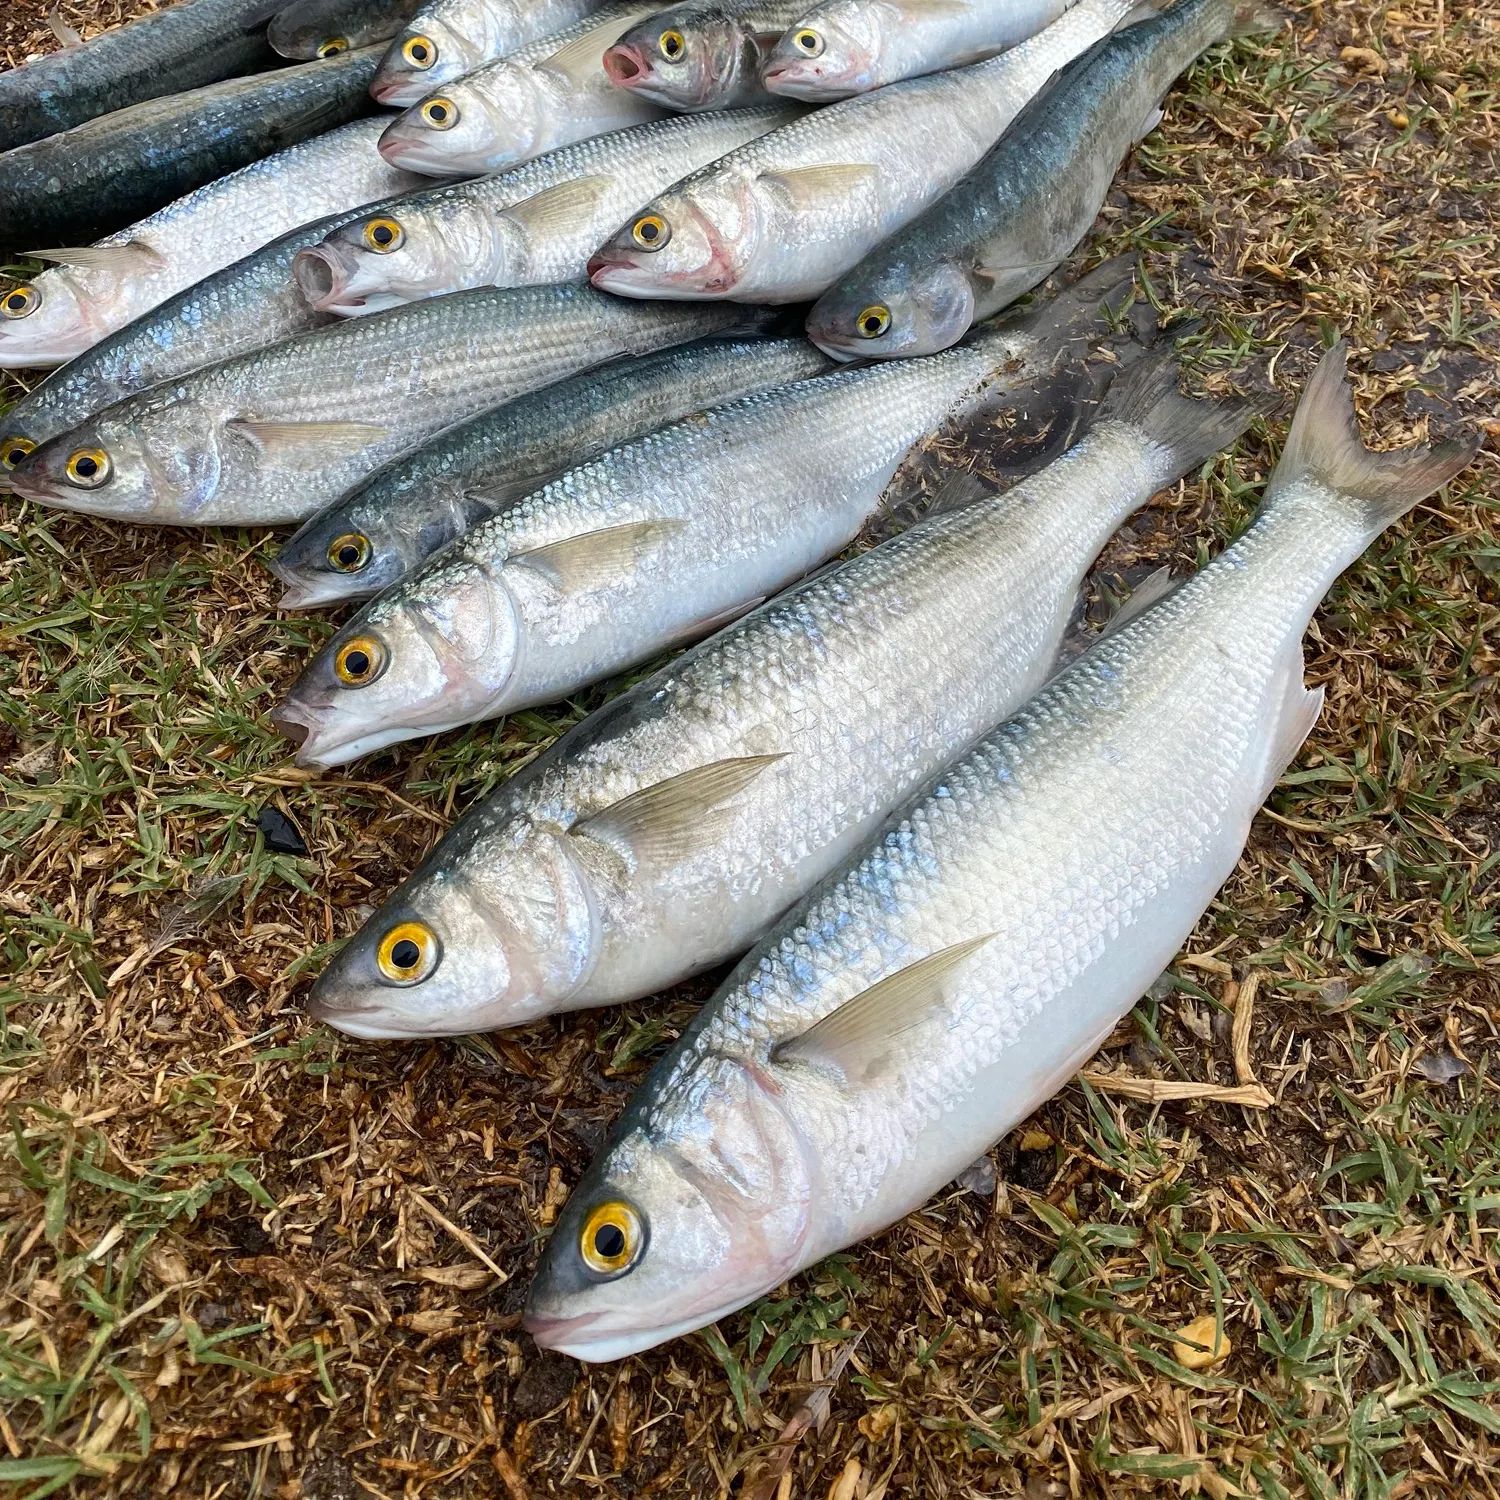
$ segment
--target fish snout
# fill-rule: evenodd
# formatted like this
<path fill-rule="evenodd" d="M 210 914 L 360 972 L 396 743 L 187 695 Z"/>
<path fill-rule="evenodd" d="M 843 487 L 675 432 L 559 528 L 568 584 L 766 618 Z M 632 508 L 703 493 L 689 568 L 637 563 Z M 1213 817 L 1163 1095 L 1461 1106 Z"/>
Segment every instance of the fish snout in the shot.
<path fill-rule="evenodd" d="M 306 301 L 318 311 L 334 311 L 342 300 L 353 273 L 353 268 L 346 265 L 342 256 L 332 245 L 325 243 L 298 251 L 292 262 L 292 274 Z"/>
<path fill-rule="evenodd" d="M 602 65 L 606 74 L 616 87 L 627 89 L 638 86 L 650 76 L 650 67 L 637 45 L 626 43 L 617 43 L 603 54 Z"/>

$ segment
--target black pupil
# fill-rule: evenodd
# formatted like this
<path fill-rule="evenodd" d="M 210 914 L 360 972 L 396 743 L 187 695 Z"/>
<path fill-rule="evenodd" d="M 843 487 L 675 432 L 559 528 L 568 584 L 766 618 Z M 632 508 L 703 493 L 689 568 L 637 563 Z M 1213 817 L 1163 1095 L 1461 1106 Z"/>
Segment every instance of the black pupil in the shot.
<path fill-rule="evenodd" d="M 359 550 L 354 544 L 346 544 L 339 549 L 337 556 L 340 563 L 346 567 L 353 567 L 359 561 Z"/>
<path fill-rule="evenodd" d="M 412 49 L 412 55 L 413 59 L 419 62 L 426 61 L 428 55 L 427 48 L 421 45 L 415 45 Z"/>
<path fill-rule="evenodd" d="M 24 294 L 18 292 L 11 294 L 6 303 L 8 309 L 17 312 L 23 310 L 26 304 L 26 299 Z"/>
<path fill-rule="evenodd" d="M 76 461 L 76 471 L 79 476 L 85 478 L 91 478 L 96 474 L 98 466 L 94 458 L 84 457 Z"/>
<path fill-rule="evenodd" d="M 675 57 L 680 50 L 680 43 L 674 38 L 669 38 L 666 43 L 665 48 L 667 57 Z"/>
<path fill-rule="evenodd" d="M 391 229 L 387 226 L 382 225 L 375 228 L 373 235 L 377 243 L 382 246 L 387 245 L 391 242 L 394 237 Z"/>
<path fill-rule="evenodd" d="M 402 969 L 414 968 L 418 963 L 421 956 L 419 946 L 409 938 L 397 942 L 393 947 L 391 955 L 392 961 L 395 966 Z"/>
<path fill-rule="evenodd" d="M 642 224 L 640 231 L 641 238 L 649 242 L 655 240 L 658 234 L 657 228 L 653 223 L 647 222 Z"/>
<path fill-rule="evenodd" d="M 447 117 L 447 111 L 443 106 L 435 105 L 430 109 L 430 116 L 434 123 L 441 123 L 445 121 Z"/>
<path fill-rule="evenodd" d="M 880 321 L 877 316 L 871 315 L 865 321 L 865 330 L 871 334 L 878 333 L 880 326 Z"/>
<path fill-rule="evenodd" d="M 597 1229 L 595 1236 L 595 1249 L 600 1257 L 607 1260 L 618 1258 L 625 1250 L 625 1237 L 623 1232 L 617 1225 L 607 1224 Z"/>
<path fill-rule="evenodd" d="M 368 654 L 361 650 L 355 650 L 348 653 L 345 659 L 346 671 L 352 676 L 356 677 L 364 675 L 369 670 L 370 662 Z M 414 945 L 408 944 L 406 946 L 414 950 Z"/>

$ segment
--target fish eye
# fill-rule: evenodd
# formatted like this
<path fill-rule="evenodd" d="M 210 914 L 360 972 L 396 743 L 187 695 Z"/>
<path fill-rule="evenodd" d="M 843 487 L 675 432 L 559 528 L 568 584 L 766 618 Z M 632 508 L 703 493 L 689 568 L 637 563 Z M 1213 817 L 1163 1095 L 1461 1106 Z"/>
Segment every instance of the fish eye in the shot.
<path fill-rule="evenodd" d="M 437 58 L 437 48 L 430 39 L 422 35 L 415 35 L 408 38 L 402 47 L 401 54 L 405 62 L 412 67 L 419 70 L 428 70 L 433 66 Z"/>
<path fill-rule="evenodd" d="M 386 663 L 387 651 L 378 640 L 369 636 L 355 636 L 338 649 L 334 661 L 335 672 L 340 681 L 351 687 L 362 687 L 374 681 L 380 674 Z"/>
<path fill-rule="evenodd" d="M 349 44 L 346 37 L 335 35 L 325 39 L 317 46 L 316 53 L 317 58 L 325 58 L 339 54 L 348 50 Z"/>
<path fill-rule="evenodd" d="M 361 533 L 353 532 L 338 536 L 327 548 L 327 559 L 332 566 L 342 572 L 351 573 L 358 571 L 368 563 L 371 550 L 368 538 Z"/>
<path fill-rule="evenodd" d="M 423 121 L 432 128 L 441 131 L 450 130 L 459 120 L 459 110 L 451 100 L 443 97 L 434 97 L 424 102 L 420 108 L 420 115 Z"/>
<path fill-rule="evenodd" d="M 41 293 L 32 285 L 22 285 L 12 289 L 0 297 L 0 315 L 12 320 L 26 317 L 35 311 L 42 301 Z"/>
<path fill-rule="evenodd" d="M 398 924 L 386 933 L 379 944 L 376 957 L 377 965 L 383 977 L 396 984 L 414 984 L 428 977 L 436 966 L 439 955 L 438 941 L 432 930 L 421 922 L 409 921 Z"/>
<path fill-rule="evenodd" d="M 636 220 L 631 229 L 631 237 L 638 248 L 647 251 L 656 251 L 663 247 L 670 239 L 670 228 L 663 218 L 655 214 L 647 214 Z"/>
<path fill-rule="evenodd" d="M 27 438 L 14 436 L 0 442 L 0 465 L 7 469 L 12 469 L 26 456 L 35 451 L 36 444 Z"/>
<path fill-rule="evenodd" d="M 616 1201 L 602 1204 L 590 1213 L 580 1234 L 580 1252 L 586 1265 L 599 1275 L 613 1275 L 629 1269 L 639 1257 L 644 1246 L 645 1236 L 640 1218 L 630 1205 Z"/>
<path fill-rule="evenodd" d="M 404 229 L 398 221 L 388 217 L 378 217 L 366 222 L 362 232 L 363 241 L 370 250 L 383 254 L 391 253 L 398 249 L 404 241 Z"/>
<path fill-rule="evenodd" d="M 856 328 L 861 337 L 871 339 L 878 338 L 890 328 L 891 316 L 889 309 L 881 304 L 873 304 L 860 312 L 856 320 Z"/>
<path fill-rule="evenodd" d="M 669 61 L 677 61 L 683 56 L 685 49 L 685 40 L 681 32 L 675 29 L 669 29 L 662 32 L 658 39 L 658 45 L 663 57 Z"/>
<path fill-rule="evenodd" d="M 96 448 L 85 448 L 74 451 L 66 460 L 65 473 L 68 482 L 79 488 L 88 489 L 96 488 L 107 482 L 112 472 L 112 462 L 104 450 Z"/>
<path fill-rule="evenodd" d="M 815 58 L 823 52 L 825 44 L 821 34 L 810 28 L 802 28 L 795 32 L 792 39 L 794 47 L 806 57 Z"/>

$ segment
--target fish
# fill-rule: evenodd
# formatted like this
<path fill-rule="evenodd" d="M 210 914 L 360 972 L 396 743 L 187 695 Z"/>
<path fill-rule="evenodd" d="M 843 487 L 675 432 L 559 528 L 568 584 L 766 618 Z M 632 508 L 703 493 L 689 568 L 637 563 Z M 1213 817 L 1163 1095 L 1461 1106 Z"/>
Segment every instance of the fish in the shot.
<path fill-rule="evenodd" d="M 485 64 L 571 26 L 598 8 L 598 0 L 435 0 L 420 7 L 408 26 L 394 38 L 371 86 L 372 96 L 381 104 L 403 108 L 417 103 L 434 89 L 474 71 Z"/>
<path fill-rule="evenodd" d="M 756 390 L 829 371 L 831 363 L 802 337 L 752 340 L 714 339 L 667 350 L 569 379 L 460 423 L 386 466 L 305 523 L 267 566 L 287 585 L 280 608 L 303 608 L 365 598 L 380 592 L 468 530 L 565 471 L 650 430 Z"/>
<path fill-rule="evenodd" d="M 794 16 L 765 61 L 762 77 L 767 92 L 815 104 L 846 98 L 913 77 L 985 59 L 1027 40 L 1060 17 L 1073 0 L 1017 0 L 1000 6 L 985 0 L 827 0 Z"/>
<path fill-rule="evenodd" d="M 1026 479 L 1013 493 L 1035 495 L 1035 504 L 987 502 L 926 521 L 856 559 L 820 573 L 747 615 L 609 702 L 467 813 L 319 977 L 308 1004 L 315 1017 L 359 1037 L 430 1035 L 487 1029 L 651 993 L 740 952 L 795 899 L 824 875 L 880 817 L 1044 677 L 1085 566 L 1117 516 L 1139 504 L 1150 460 L 1087 504 L 1071 481 L 1080 464 L 1065 464 L 1049 483 Z M 973 355 L 983 361 L 1010 349 L 1015 363 L 996 378 L 995 395 L 1003 405 L 1048 371 L 1092 310 L 1077 302 L 1050 323 L 1022 322 Z M 953 365 L 910 370 L 899 386 L 874 380 L 860 406 L 871 422 L 894 394 L 916 405 L 915 379 L 931 382 Z M 392 947 L 410 939 L 423 950 L 419 965 L 392 964 Z M 810 497 L 827 489 L 828 467 L 820 463 L 804 487 Z M 848 371 L 823 379 L 825 389 L 847 389 Z M 433 613 L 434 619 L 473 621 L 474 616 Z"/>
<path fill-rule="evenodd" d="M 809 336 L 838 358 L 895 358 L 933 352 L 957 341 L 972 323 L 994 314 L 1046 277 L 1082 239 L 1097 215 L 1124 154 L 1161 119 L 1160 102 L 1176 77 L 1207 47 L 1230 36 L 1278 28 L 1285 16 L 1253 0 L 1182 0 L 1172 8 L 1108 37 L 1068 66 L 966 178 L 848 272 L 820 298 L 806 319 Z"/>
<path fill-rule="evenodd" d="M 19 459 L 7 480 L 22 497 L 68 510 L 137 522 L 178 525 L 271 525 L 302 521 L 391 458 L 472 414 L 595 365 L 744 325 L 745 311 L 726 307 L 713 319 L 690 307 L 657 307 L 650 313 L 578 285 L 464 292 L 313 330 L 280 344 L 227 360 L 127 398 Z"/>
<path fill-rule="evenodd" d="M 310 304 L 321 309 L 353 317 L 458 289 L 586 280 L 586 263 L 601 239 L 666 186 L 731 149 L 795 117 L 788 109 L 772 107 L 650 122 L 564 147 L 505 174 L 434 188 L 408 198 L 398 214 L 382 213 L 350 224 L 298 256 L 293 270 Z"/>
<path fill-rule="evenodd" d="M 1081 0 L 1039 36 L 988 62 L 911 80 L 827 106 L 728 154 L 657 197 L 599 250 L 588 267 L 595 286 L 626 297 L 728 298 L 756 304 L 810 300 L 959 180 L 976 163 L 1053 73 L 1135 11 L 1135 0 Z"/>
<path fill-rule="evenodd" d="M 651 5 L 634 0 L 614 0 L 575 25 L 510 53 L 427 95 L 388 126 L 379 149 L 394 166 L 435 176 L 458 176 L 501 171 L 577 141 L 662 117 L 664 110 L 612 85 L 602 68 L 602 54 L 628 24 L 651 11 Z"/>
<path fill-rule="evenodd" d="M 0 294 L 0 368 L 37 369 L 63 364 L 176 294 L 305 223 L 412 190 L 426 180 L 391 168 L 374 149 L 383 124 L 375 119 L 356 121 L 288 148 L 208 184 L 136 224 L 91 246 L 32 252 L 59 264 Z"/>
<path fill-rule="evenodd" d="M 745 107 L 767 102 L 768 92 L 761 81 L 760 68 L 777 39 L 799 14 L 798 0 L 690 0 L 660 11 L 631 27 L 603 54 L 602 65 L 613 84 L 668 109 L 689 112 Z"/>
<path fill-rule="evenodd" d="M 1361 446 L 1338 350 L 1311 379 L 1256 522 L 1218 559 L 1106 637 L 934 778 L 763 937 L 649 1074 L 560 1214 L 533 1281 L 523 1323 L 539 1345 L 588 1361 L 614 1360 L 712 1323 L 834 1252 L 871 1236 L 915 1209 L 1063 1085 L 1163 971 L 1237 863 L 1257 811 L 1314 726 L 1324 695 L 1304 686 L 1301 637 L 1326 590 L 1389 523 L 1461 471 L 1478 446 L 1468 441 L 1373 455 Z"/>
<path fill-rule="evenodd" d="M 194 0 L 145 15 L 89 39 L 0 73 L 0 153 L 84 124 L 88 120 L 170 93 L 193 89 L 271 65 L 276 60 L 265 38 L 266 21 L 276 8 L 276 0 Z"/>
<path fill-rule="evenodd" d="M 280 56 L 298 60 L 321 58 L 388 40 L 410 20 L 417 9 L 420 0 L 297 0 L 278 11 L 267 28 L 267 41 Z"/>
<path fill-rule="evenodd" d="M 374 111 L 366 89 L 379 59 L 379 49 L 366 49 L 151 99 L 0 154 L 0 252 L 21 253 L 40 246 L 84 245 L 120 230 L 222 175 Z"/>

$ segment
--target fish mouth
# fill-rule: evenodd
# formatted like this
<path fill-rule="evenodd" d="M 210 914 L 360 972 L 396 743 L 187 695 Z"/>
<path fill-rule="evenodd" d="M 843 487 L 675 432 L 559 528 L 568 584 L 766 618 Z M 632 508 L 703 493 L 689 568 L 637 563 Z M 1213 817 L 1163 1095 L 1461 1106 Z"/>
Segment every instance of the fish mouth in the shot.
<path fill-rule="evenodd" d="M 650 77 L 650 67 L 635 44 L 620 43 L 611 47 L 603 54 L 602 67 L 614 86 L 627 89 L 638 86 Z"/>
<path fill-rule="evenodd" d="M 262 559 L 263 564 L 270 573 L 285 586 L 277 607 L 282 610 L 311 608 L 329 604 L 338 604 L 363 596 L 346 588 L 348 580 L 345 575 L 334 576 L 304 575 L 276 559 Z"/>
<path fill-rule="evenodd" d="M 90 349 L 95 341 L 82 330 L 77 330 L 72 338 L 64 342 L 61 337 L 53 337 L 43 346 L 36 340 L 27 340 L 4 328 L 0 328 L 0 368 L 20 371 L 56 368 Z"/>
<path fill-rule="evenodd" d="M 321 311 L 333 311 L 351 277 L 341 258 L 325 244 L 297 251 L 292 263 L 292 274 L 306 301 L 314 308 Z"/>
<path fill-rule="evenodd" d="M 648 1328 L 624 1326 L 609 1327 L 613 1320 L 608 1309 L 568 1316 L 549 1314 L 528 1306 L 523 1313 L 522 1326 L 538 1345 L 589 1363 L 611 1362 L 625 1358 L 690 1333 L 734 1312 L 755 1297 L 753 1292 L 746 1297 L 733 1299 L 700 1315 L 694 1315 L 673 1323 Z"/>

